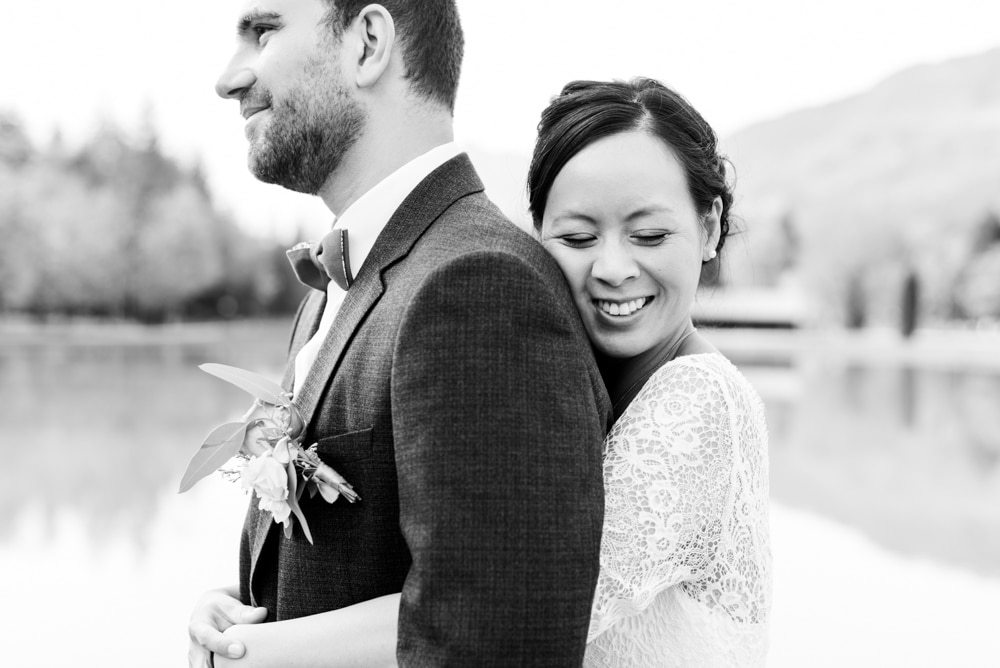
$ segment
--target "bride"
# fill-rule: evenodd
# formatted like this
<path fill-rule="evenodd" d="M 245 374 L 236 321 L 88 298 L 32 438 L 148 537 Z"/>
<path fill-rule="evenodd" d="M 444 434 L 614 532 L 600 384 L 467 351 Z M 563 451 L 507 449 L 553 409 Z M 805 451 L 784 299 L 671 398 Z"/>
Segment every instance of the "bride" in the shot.
<path fill-rule="evenodd" d="M 737 369 L 692 326 L 691 310 L 702 274 L 716 270 L 727 232 L 732 196 L 715 133 L 687 101 L 655 80 L 637 79 L 631 82 L 575 82 L 568 84 L 543 113 L 528 180 L 530 208 L 539 238 L 563 270 L 597 354 L 617 419 L 606 440 L 604 471 L 606 502 L 599 575 L 585 657 L 586 666 L 764 666 L 772 581 L 768 528 L 767 434 L 762 401 Z M 215 666 L 394 665 L 398 593 L 344 609 L 278 624 L 231 626 L 225 635 L 246 645 L 245 657 L 236 661 L 217 656 Z"/>
<path fill-rule="evenodd" d="M 656 81 L 640 78 L 629 83 L 571 82 L 543 113 L 529 177 L 530 206 L 536 230 L 566 276 L 594 348 L 615 409 L 615 424 L 607 437 L 604 464 L 606 507 L 601 546 L 601 568 L 593 607 L 585 661 L 586 666 L 763 666 L 767 649 L 771 570 L 768 530 L 767 435 L 762 401 L 736 368 L 693 327 L 690 312 L 702 273 L 715 270 L 728 230 L 732 197 L 715 133 L 686 100 Z"/>

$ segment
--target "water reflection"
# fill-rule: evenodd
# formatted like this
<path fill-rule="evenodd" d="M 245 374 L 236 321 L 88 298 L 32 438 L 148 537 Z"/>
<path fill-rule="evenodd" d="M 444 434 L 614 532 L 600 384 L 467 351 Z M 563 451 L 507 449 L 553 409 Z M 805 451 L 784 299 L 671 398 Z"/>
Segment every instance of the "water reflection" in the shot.
<path fill-rule="evenodd" d="M 9 541 L 17 519 L 28 510 L 44 526 L 53 525 L 60 512 L 70 509 L 95 545 L 125 537 L 141 547 L 149 543 L 159 497 L 173 492 L 194 446 L 219 421 L 243 413 L 249 397 L 196 369 L 198 363 L 213 361 L 243 366 L 277 377 L 283 364 L 287 323 L 276 322 L 168 330 L 148 330 L 120 337 L 114 344 L 72 335 L 22 338 L 18 343 L 0 346 L 0 419 L 6 464 L 0 471 L 0 545 Z M 817 511 L 860 528 L 892 549 L 922 554 L 985 572 L 1000 572 L 1000 374 L 885 364 L 858 364 L 832 354 L 814 353 L 778 358 L 736 352 L 733 357 L 760 390 L 768 406 L 772 454 L 772 492 L 777 500 Z"/>
<path fill-rule="evenodd" d="M 239 531 L 247 500 L 237 487 L 212 476 L 181 497 L 174 492 L 192 450 L 214 424 L 244 412 L 248 396 L 196 369 L 198 363 L 213 361 L 247 367 L 277 378 L 283 364 L 287 322 L 92 335 L 44 332 L 0 342 L 0 434 L 5 464 L 0 471 L 0 569 L 7 605 L 0 609 L 0 628 L 22 642 L 7 658 L 19 666 L 175 666 L 185 664 L 185 620 L 200 590 L 235 581 Z M 802 665 L 816 645 L 789 646 L 790 637 L 825 643 L 824 628 L 795 627 L 795 620 L 828 609 L 832 619 L 854 619 L 851 601 L 834 600 L 840 586 L 827 589 L 813 609 L 812 596 L 792 594 L 812 590 L 815 568 L 882 568 L 871 576 L 883 586 L 892 562 L 842 531 L 815 525 L 783 507 L 807 509 L 855 528 L 899 554 L 916 555 L 984 574 L 1000 573 L 1000 373 L 946 370 L 901 364 L 850 362 L 848 357 L 815 348 L 803 353 L 783 341 L 770 344 L 766 355 L 728 350 L 766 400 L 771 438 L 771 484 L 776 506 L 775 547 L 786 598 L 799 604 L 776 617 L 775 647 L 791 657 L 783 665 Z M 87 619 L 60 627 L 60 646 L 73 647 L 73 660 L 36 650 L 51 645 L 51 628 L 36 621 L 81 604 Z M 987 608 L 995 597 L 970 579 L 965 588 L 969 607 Z M 922 571 L 898 586 L 931 578 Z M 854 562 L 836 551 L 853 549 Z M 856 581 L 857 573 L 830 582 Z"/>
<path fill-rule="evenodd" d="M 801 359 L 797 392 L 792 396 L 764 396 L 770 412 L 782 415 L 769 421 L 772 434 L 772 494 L 777 500 L 816 511 L 858 527 L 882 544 L 899 551 L 927 556 L 985 573 L 1000 574 L 1000 376 L 989 373 L 915 368 L 907 365 L 861 365 L 819 355 Z"/>
<path fill-rule="evenodd" d="M 971 455 L 985 475 L 995 477 L 1000 459 L 1000 385 L 995 377 L 982 374 L 950 374 L 955 391 L 951 393 L 952 405 L 960 423 L 965 427 L 964 439 L 968 444 Z"/>
<path fill-rule="evenodd" d="M 6 512 L 0 514 L 0 542 L 8 538 L 19 515 L 29 508 L 42 524 L 52 524 L 59 511 L 71 508 L 95 543 L 105 542 L 121 534 L 142 543 L 148 541 L 155 501 L 163 491 L 175 489 L 185 464 L 202 436 L 222 419 L 243 413 L 250 397 L 196 369 L 198 363 L 214 361 L 243 366 L 280 377 L 287 324 L 265 324 L 208 331 L 204 337 L 187 337 L 187 341 L 115 345 L 30 342 L 0 347 L 0 421 L 6 464 L 0 471 L 0 503 Z"/>

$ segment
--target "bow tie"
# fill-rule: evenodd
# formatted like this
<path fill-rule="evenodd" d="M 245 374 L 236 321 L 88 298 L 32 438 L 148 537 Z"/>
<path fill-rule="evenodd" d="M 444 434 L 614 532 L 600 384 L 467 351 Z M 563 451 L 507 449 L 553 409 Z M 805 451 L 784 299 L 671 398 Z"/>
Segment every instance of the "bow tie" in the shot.
<path fill-rule="evenodd" d="M 332 229 L 319 243 L 313 244 L 307 242 L 301 243 L 290 249 L 286 253 L 298 280 L 305 285 L 325 292 L 331 279 L 346 292 L 354 280 L 350 264 L 348 246 L 348 231 L 341 229 Z"/>

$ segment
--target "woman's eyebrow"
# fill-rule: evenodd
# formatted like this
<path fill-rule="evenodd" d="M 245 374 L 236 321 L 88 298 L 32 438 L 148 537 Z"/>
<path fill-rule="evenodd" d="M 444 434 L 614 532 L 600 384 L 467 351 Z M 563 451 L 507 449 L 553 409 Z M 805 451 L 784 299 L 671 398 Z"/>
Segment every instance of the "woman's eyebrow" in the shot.
<path fill-rule="evenodd" d="M 563 210 L 558 215 L 553 218 L 553 222 L 568 221 L 568 220 L 577 221 L 581 221 L 593 224 L 595 223 L 595 219 L 584 213 L 573 210 Z"/>
<path fill-rule="evenodd" d="M 626 220 L 630 221 L 653 214 L 660 213 L 672 214 L 675 212 L 669 206 L 654 204 L 652 205 L 642 207 L 629 214 Z"/>

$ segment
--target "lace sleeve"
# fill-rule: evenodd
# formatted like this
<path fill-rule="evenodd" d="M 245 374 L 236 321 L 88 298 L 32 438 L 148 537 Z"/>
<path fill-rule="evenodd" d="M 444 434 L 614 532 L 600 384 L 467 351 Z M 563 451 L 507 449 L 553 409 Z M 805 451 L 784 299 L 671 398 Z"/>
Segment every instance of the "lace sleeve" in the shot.
<path fill-rule="evenodd" d="M 608 434 L 604 467 L 606 506 L 601 549 L 601 568 L 587 642 L 599 636 L 619 620 L 642 612 L 664 588 L 701 578 L 719 544 L 732 485 L 733 441 L 726 378 L 711 367 L 679 358 L 656 372 Z"/>

